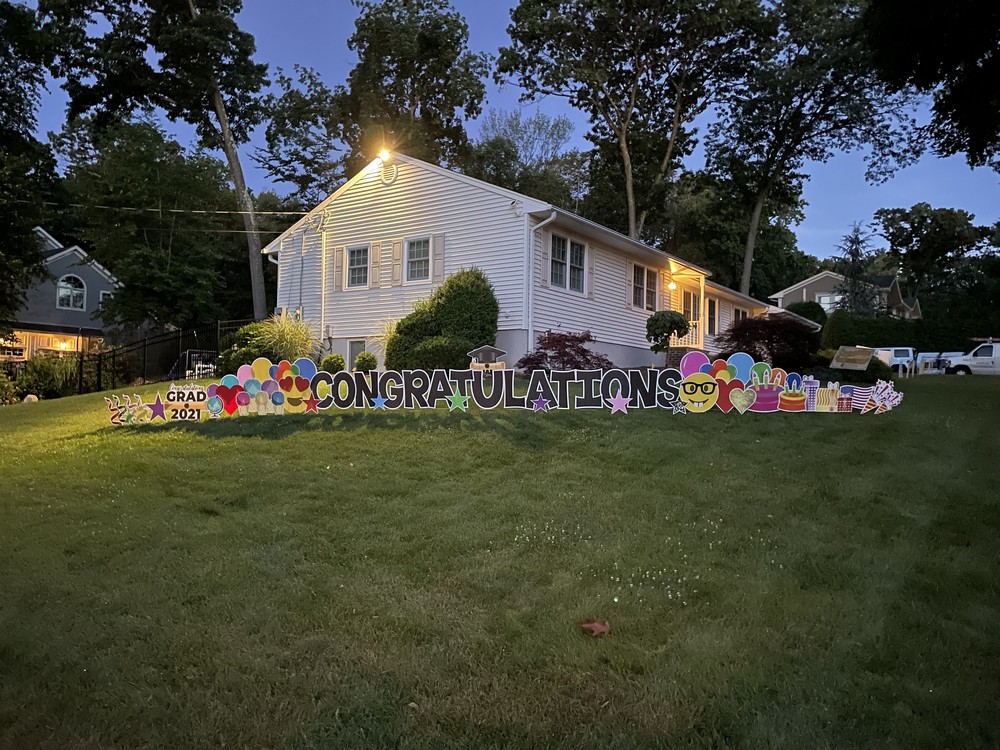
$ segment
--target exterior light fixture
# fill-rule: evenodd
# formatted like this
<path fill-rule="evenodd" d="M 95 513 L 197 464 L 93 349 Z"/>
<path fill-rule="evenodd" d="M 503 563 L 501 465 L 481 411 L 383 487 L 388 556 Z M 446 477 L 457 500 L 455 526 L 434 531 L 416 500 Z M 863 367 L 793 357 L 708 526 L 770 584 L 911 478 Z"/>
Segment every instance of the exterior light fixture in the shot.
<path fill-rule="evenodd" d="M 668 284 L 667 286 L 669 290 L 674 291 L 672 290 L 676 290 L 677 286 L 675 282 L 672 279 Z"/>
<path fill-rule="evenodd" d="M 388 162 L 391 156 L 390 152 L 385 149 L 381 149 L 378 155 L 379 159 L 383 162 Z"/>
<path fill-rule="evenodd" d="M 59 344 L 59 348 L 62 350 L 66 350 L 68 345 L 66 341 L 60 341 Z"/>

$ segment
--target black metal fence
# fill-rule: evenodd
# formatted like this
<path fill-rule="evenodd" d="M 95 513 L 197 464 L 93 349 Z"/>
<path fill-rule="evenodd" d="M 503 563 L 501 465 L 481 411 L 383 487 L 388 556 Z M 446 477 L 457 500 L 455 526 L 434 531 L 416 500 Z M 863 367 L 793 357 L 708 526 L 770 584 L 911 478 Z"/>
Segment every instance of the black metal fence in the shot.
<path fill-rule="evenodd" d="M 219 352 L 232 346 L 237 330 L 253 320 L 219 321 L 188 330 L 171 331 L 95 353 L 79 353 L 63 357 L 73 360 L 73 383 L 67 383 L 67 389 L 77 393 L 86 393 L 110 389 L 127 388 L 148 383 L 215 376 L 215 365 Z M 27 362 L 4 362 L 2 368 L 8 376 L 15 380 Z M 69 377 L 71 363 L 67 362 L 64 371 Z"/>

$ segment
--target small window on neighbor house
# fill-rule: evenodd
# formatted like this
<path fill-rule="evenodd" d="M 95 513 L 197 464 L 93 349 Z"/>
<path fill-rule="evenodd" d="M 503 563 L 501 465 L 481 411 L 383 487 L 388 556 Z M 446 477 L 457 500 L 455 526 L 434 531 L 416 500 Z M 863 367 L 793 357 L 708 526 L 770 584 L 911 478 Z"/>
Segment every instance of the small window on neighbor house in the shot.
<path fill-rule="evenodd" d="M 109 291 L 100 291 L 100 302 L 103 303 L 112 297 L 113 293 Z"/>
<path fill-rule="evenodd" d="M 426 280 L 430 278 L 430 238 L 425 238 L 407 241 L 406 258 L 406 281 Z"/>
<path fill-rule="evenodd" d="M 73 275 L 68 275 L 59 279 L 57 286 L 57 307 L 61 309 L 80 310 L 85 310 L 85 305 L 86 288 L 83 281 L 79 278 Z"/>
<path fill-rule="evenodd" d="M 369 248 L 366 246 L 348 248 L 348 264 L 347 287 L 360 287 L 368 285 L 368 266 Z"/>
<path fill-rule="evenodd" d="M 707 326 L 707 333 L 714 336 L 717 332 L 717 300 L 709 298 L 707 301 L 707 313 L 708 317 Z"/>

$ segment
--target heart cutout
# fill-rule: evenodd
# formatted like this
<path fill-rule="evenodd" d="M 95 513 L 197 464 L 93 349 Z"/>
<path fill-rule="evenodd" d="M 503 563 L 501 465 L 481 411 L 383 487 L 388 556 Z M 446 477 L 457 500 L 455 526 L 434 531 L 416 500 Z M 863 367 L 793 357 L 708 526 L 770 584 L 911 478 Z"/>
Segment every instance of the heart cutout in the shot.
<path fill-rule="evenodd" d="M 757 395 L 755 391 L 741 388 L 732 388 L 728 395 L 732 404 L 740 414 L 746 413 L 753 405 L 756 401 Z"/>
<path fill-rule="evenodd" d="M 294 384 L 294 380 L 292 376 L 287 376 L 278 380 L 279 389 L 285 392 L 290 392 L 292 389 Z"/>
<path fill-rule="evenodd" d="M 307 391 L 310 386 L 310 380 L 304 377 L 296 377 L 294 383 L 296 388 L 301 392 Z"/>
<path fill-rule="evenodd" d="M 231 415 L 237 411 L 238 407 L 236 396 L 244 391 L 238 386 L 219 386 L 216 391 L 216 396 L 222 400 L 224 410 L 227 414 Z"/>
<path fill-rule="evenodd" d="M 717 406 L 724 413 L 728 413 L 735 407 L 730 397 L 733 390 L 742 390 L 745 384 L 738 379 L 731 380 L 727 380 L 717 377 L 716 380 L 718 384 L 718 395 Z"/>

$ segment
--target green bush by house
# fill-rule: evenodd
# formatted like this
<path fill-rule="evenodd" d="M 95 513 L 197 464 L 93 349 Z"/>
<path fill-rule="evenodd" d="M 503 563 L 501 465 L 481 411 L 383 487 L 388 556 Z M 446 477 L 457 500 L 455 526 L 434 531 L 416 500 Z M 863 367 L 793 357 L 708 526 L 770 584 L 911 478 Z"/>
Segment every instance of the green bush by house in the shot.
<path fill-rule="evenodd" d="M 320 365 L 320 369 L 332 374 L 343 371 L 346 367 L 346 361 L 342 354 L 333 353 L 328 355 L 323 358 Z"/>
<path fill-rule="evenodd" d="M 790 312 L 822 325 L 826 323 L 828 316 L 822 305 L 814 301 L 800 301 L 788 305 L 786 309 Z"/>
<path fill-rule="evenodd" d="M 318 340 L 307 321 L 290 316 L 274 316 L 263 322 L 252 323 L 240 328 L 230 342 L 226 341 L 216 361 L 217 375 L 234 374 L 242 364 L 251 364 L 257 357 L 266 357 L 273 362 L 284 360 L 292 361 L 302 357 L 312 357 L 316 352 Z"/>

